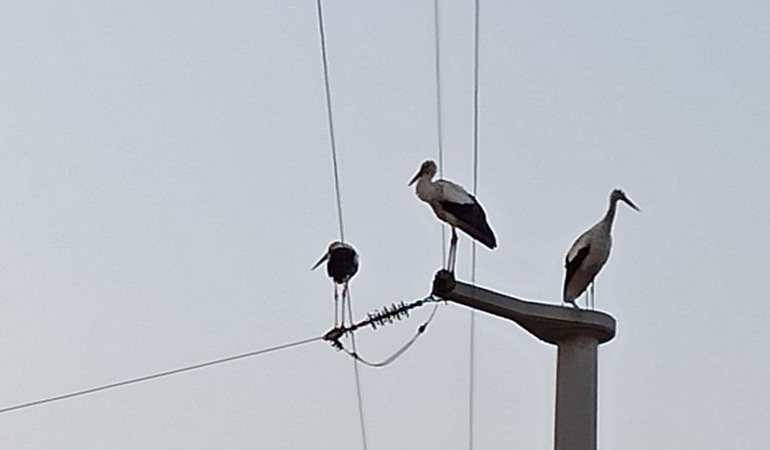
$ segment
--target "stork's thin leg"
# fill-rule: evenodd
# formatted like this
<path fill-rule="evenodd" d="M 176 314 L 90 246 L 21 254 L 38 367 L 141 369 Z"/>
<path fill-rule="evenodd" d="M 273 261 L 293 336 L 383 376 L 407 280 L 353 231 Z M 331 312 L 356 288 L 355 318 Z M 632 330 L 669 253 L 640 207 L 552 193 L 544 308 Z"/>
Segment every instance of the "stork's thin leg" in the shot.
<path fill-rule="evenodd" d="M 448 270 L 449 262 L 449 256 L 451 256 L 451 246 L 450 248 L 450 255 L 443 261 L 444 263 L 443 270 Z"/>
<path fill-rule="evenodd" d="M 450 238 L 450 242 L 448 254 L 447 259 L 445 262 L 445 267 L 444 265 L 445 270 L 450 271 L 451 271 L 451 264 L 453 256 L 453 246 L 451 242 L 451 236 Z"/>
<path fill-rule="evenodd" d="M 458 238 L 455 227 L 452 227 L 452 236 L 450 242 L 449 260 L 447 270 L 452 273 L 454 273 L 456 259 L 456 255 Z"/>
<path fill-rule="evenodd" d="M 333 283 L 334 297 L 334 327 L 337 327 L 339 323 L 338 311 L 339 309 L 339 298 L 337 285 Z"/>
<path fill-rule="evenodd" d="M 594 289 L 595 283 L 593 280 L 591 283 L 591 309 L 593 310 L 595 306 L 595 293 Z"/>
<path fill-rule="evenodd" d="M 342 323 L 341 325 L 344 329 L 345 323 L 345 313 L 346 307 L 349 308 L 350 302 L 348 291 L 348 284 L 346 281 L 343 285 L 342 294 L 342 308 L 341 312 L 342 318 Z M 352 317 L 349 317 L 352 324 Z"/>
<path fill-rule="evenodd" d="M 353 314 L 351 304 L 351 300 L 349 296 L 349 291 L 347 282 L 345 282 L 344 296 L 346 304 L 345 309 L 342 313 L 344 317 L 347 312 L 348 320 L 348 326 L 353 326 L 354 322 Z M 352 334 L 351 332 L 351 340 L 352 338 Z"/>

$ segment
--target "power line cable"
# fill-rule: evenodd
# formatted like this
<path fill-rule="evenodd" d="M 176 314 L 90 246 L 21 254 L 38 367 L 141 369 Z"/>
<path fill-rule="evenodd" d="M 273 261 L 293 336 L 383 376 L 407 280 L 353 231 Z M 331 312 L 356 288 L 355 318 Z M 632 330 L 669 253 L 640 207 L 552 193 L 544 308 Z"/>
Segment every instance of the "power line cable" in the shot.
<path fill-rule="evenodd" d="M 20 404 L 0 409 L 0 413 L 5 413 L 54 402 L 130 385 L 204 368 L 238 360 L 265 354 L 298 346 L 312 342 L 322 340 L 324 336 L 319 336 L 290 343 L 232 356 L 170 370 L 166 371 L 91 388 Z"/>
<path fill-rule="evenodd" d="M 474 77 L 473 100 L 473 188 L 474 196 L 477 196 L 478 186 L 478 118 L 479 88 L 479 0 L 474 0 Z M 470 324 L 469 379 L 469 449 L 473 450 L 474 420 L 474 377 L 475 355 L 475 333 L 476 317 L 475 310 L 471 310 Z M 477 244 L 475 240 L 472 245 L 472 263 L 471 282 L 475 286 L 476 276 L 476 256 Z"/>
<path fill-rule="evenodd" d="M 436 101 L 437 123 L 437 137 L 438 155 L 439 177 L 443 179 L 443 143 L 442 120 L 441 87 L 440 66 L 440 41 L 439 0 L 434 0 L 434 34 L 435 56 Z M 442 259 L 442 266 L 446 262 L 446 225 L 441 222 L 441 237 Z"/>
<path fill-rule="evenodd" d="M 360 423 L 361 434 L 364 450 L 368 449 L 363 402 L 363 398 L 359 370 L 359 360 L 354 358 L 353 363 L 357 395 L 357 399 Z M 347 300 L 349 321 L 352 325 L 353 321 L 352 302 L 350 298 L 350 293 L 348 288 L 347 293 Z M 354 353 L 356 353 L 356 348 L 355 333 L 350 333 L 351 345 Z"/>
<path fill-rule="evenodd" d="M 333 115 L 328 70 L 328 62 L 322 5 L 322 0 L 317 0 L 317 14 L 322 56 L 324 82 L 326 99 L 329 132 L 333 166 L 333 170 L 339 227 L 340 237 L 340 241 L 344 243 L 344 228 L 339 171 L 335 136 L 333 122 Z M 368 449 L 363 404 L 358 361 L 354 361 L 354 368 L 360 424 L 363 446 L 364 450 Z M 346 299 L 348 306 L 348 312 L 352 323 L 352 308 L 349 288 L 346 288 L 343 295 L 342 317 L 345 315 L 344 306 Z M 351 344 L 355 350 L 355 338 L 354 333 L 351 333 Z"/>
<path fill-rule="evenodd" d="M 317 0 L 317 14 L 322 57 L 324 82 L 326 99 L 329 132 L 333 166 L 333 170 L 337 208 L 340 237 L 340 241 L 344 243 L 344 227 L 341 196 L 340 181 L 335 136 L 334 131 L 332 105 L 328 69 L 328 62 L 322 5 L 322 0 Z M 368 450 L 364 414 L 358 362 L 354 360 L 354 367 L 360 423 L 363 445 L 364 450 Z M 346 288 L 343 294 L 347 299 L 343 296 L 342 317 L 345 313 L 344 308 L 345 300 L 347 300 L 350 319 L 352 323 L 352 309 L 349 288 Z M 351 342 L 355 350 L 355 338 L 353 333 L 351 333 Z"/>
<path fill-rule="evenodd" d="M 316 0 L 320 42 L 321 46 L 322 60 L 328 122 L 329 134 L 332 157 L 338 219 L 340 235 L 340 241 L 344 243 L 344 231 L 339 173 L 334 128 L 332 106 L 328 69 L 328 63 L 322 6 L 321 0 Z"/>
<path fill-rule="evenodd" d="M 375 368 L 382 368 L 392 363 L 405 353 L 427 329 L 428 326 L 432 321 L 440 304 L 436 303 L 428 319 L 418 327 L 417 331 L 414 336 L 397 350 L 390 356 L 379 362 L 372 362 L 360 356 L 354 347 L 352 352 L 342 347 L 343 351 L 356 360 L 367 366 Z"/>

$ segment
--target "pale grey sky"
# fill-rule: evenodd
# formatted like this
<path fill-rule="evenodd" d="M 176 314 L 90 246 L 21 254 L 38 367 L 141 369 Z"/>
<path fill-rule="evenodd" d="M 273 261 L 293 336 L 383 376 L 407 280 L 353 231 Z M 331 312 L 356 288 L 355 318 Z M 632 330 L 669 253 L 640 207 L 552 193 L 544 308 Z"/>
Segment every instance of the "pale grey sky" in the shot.
<path fill-rule="evenodd" d="M 3 407 L 322 334 L 332 323 L 331 282 L 309 268 L 338 234 L 314 1 L 274 2 L 15 2 L 4 5 L 0 26 L 0 340 Z M 596 306 L 618 319 L 618 337 L 600 350 L 600 447 L 607 449 L 756 449 L 770 441 L 769 336 L 761 330 L 770 313 L 768 298 L 770 127 L 770 5 L 766 2 L 532 2 L 482 1 L 480 69 L 480 200 L 499 239 L 498 250 L 478 249 L 478 284 L 521 297 L 559 303 L 565 253 L 574 239 L 603 215 L 611 189 L 621 186 L 643 211 L 619 208 L 612 257 L 597 281 Z M 437 157 L 432 1 L 334 1 L 324 2 L 346 237 L 362 255 L 361 269 L 351 285 L 357 316 L 388 303 L 425 297 L 441 261 L 440 226 L 406 184 L 424 159 Z M 0 415 L 3 449 L 361 448 L 351 361 L 322 342 L 124 388 Z M 441 307 L 428 332 L 404 357 L 385 369 L 361 369 L 370 449 L 467 449 L 469 311 L 449 304 Z M 508 322 L 479 314 L 477 336 L 475 449 L 552 448 L 555 351 Z M 440 1 L 445 176 L 470 188 L 472 181 L 472 2 Z M 361 353 L 381 360 L 408 339 L 429 311 L 421 309 L 409 322 L 358 334 Z M 457 277 L 469 279 L 470 239 L 462 236 Z"/>

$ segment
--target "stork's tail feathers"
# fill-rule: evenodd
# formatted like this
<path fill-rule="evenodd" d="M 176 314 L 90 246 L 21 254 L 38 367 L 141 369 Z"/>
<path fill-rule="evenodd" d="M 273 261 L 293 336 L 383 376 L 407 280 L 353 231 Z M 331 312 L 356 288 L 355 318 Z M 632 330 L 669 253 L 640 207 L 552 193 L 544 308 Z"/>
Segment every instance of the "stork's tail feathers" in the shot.
<path fill-rule="evenodd" d="M 483 239 L 479 239 L 478 241 L 480 242 L 490 249 L 495 249 L 497 246 L 496 237 L 491 233 L 491 229 L 489 234 L 484 236 Z"/>
<path fill-rule="evenodd" d="M 496 238 L 493 231 L 485 221 L 481 221 L 475 224 L 477 226 L 465 230 L 470 236 L 490 249 L 494 249 L 497 247 L 497 243 Z"/>

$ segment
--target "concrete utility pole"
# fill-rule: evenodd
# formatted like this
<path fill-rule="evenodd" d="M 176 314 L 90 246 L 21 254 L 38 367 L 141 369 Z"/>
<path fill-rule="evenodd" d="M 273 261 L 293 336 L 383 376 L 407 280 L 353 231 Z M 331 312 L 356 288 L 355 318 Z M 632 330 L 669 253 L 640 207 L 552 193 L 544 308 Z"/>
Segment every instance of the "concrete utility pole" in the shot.
<path fill-rule="evenodd" d="M 435 276 L 432 293 L 444 299 L 511 320 L 541 340 L 558 347 L 555 418 L 555 450 L 597 450 L 597 350 L 599 345 L 612 339 L 615 335 L 616 321 L 612 316 L 599 312 L 525 301 L 457 281 L 449 271 L 441 270 Z"/>

